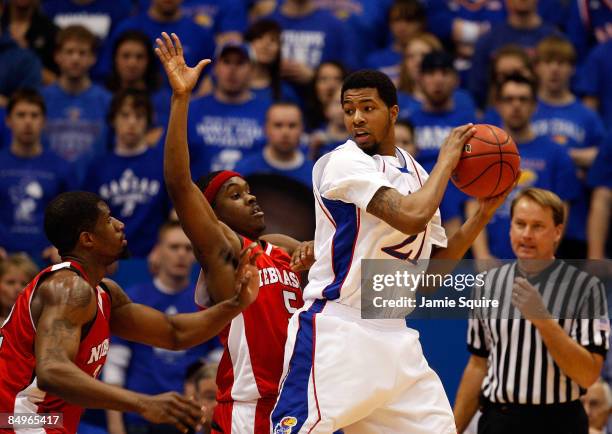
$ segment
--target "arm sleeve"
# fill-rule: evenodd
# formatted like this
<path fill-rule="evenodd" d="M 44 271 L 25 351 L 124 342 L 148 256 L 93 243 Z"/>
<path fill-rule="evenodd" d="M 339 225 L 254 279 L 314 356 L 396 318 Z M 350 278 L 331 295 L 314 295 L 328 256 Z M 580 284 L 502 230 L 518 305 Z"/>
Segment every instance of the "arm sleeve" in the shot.
<path fill-rule="evenodd" d="M 605 357 L 609 349 L 610 327 L 610 322 L 608 316 L 606 295 L 603 283 L 599 279 L 592 277 L 589 281 L 587 287 L 587 295 L 583 298 L 579 312 L 579 318 L 573 322 L 571 336 L 582 346 L 591 352 L 600 354 Z"/>
<path fill-rule="evenodd" d="M 369 203 L 376 192 L 382 187 L 393 188 L 392 184 L 388 181 L 373 159 L 362 152 L 352 152 L 348 150 L 339 150 L 332 154 L 323 172 L 319 186 L 319 190 L 322 196 L 327 199 L 341 201 L 354 204 L 365 211 Z"/>

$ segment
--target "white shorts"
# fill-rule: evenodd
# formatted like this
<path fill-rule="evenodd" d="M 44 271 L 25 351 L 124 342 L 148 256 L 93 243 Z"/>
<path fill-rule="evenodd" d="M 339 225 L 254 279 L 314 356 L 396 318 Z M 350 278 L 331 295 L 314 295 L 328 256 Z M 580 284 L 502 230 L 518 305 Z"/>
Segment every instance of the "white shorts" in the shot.
<path fill-rule="evenodd" d="M 313 303 L 309 302 L 292 317 L 289 325 L 284 360 L 284 369 L 279 396 L 271 417 L 272 434 L 331 433 L 341 428 L 347 434 L 444 434 L 457 433 L 451 408 L 438 376 L 428 365 L 422 353 L 417 331 L 407 328 L 403 321 L 387 320 L 361 320 L 359 311 L 333 302 L 318 300 Z"/>

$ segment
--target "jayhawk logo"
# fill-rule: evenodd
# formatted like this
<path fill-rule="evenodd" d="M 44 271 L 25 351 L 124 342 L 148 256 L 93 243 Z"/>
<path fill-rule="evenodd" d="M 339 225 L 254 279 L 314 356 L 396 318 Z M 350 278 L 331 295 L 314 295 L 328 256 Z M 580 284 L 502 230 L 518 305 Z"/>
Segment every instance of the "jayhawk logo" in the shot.
<path fill-rule="evenodd" d="M 291 434 L 292 430 L 297 424 L 297 418 L 290 416 L 286 417 L 283 417 L 279 423 L 278 422 L 274 430 L 274 434 Z"/>

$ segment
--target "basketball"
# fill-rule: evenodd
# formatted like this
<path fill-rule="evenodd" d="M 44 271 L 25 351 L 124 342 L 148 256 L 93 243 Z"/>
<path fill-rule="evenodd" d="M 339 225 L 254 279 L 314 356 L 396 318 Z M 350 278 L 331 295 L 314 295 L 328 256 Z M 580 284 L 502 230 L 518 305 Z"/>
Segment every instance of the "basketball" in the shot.
<path fill-rule="evenodd" d="M 515 142 L 505 131 L 495 126 L 486 124 L 475 124 L 476 132 L 465 145 L 459 163 L 452 174 L 451 179 L 455 186 L 467 195 L 478 198 L 484 198 L 499 195 L 512 185 L 519 173 L 520 157 Z"/>

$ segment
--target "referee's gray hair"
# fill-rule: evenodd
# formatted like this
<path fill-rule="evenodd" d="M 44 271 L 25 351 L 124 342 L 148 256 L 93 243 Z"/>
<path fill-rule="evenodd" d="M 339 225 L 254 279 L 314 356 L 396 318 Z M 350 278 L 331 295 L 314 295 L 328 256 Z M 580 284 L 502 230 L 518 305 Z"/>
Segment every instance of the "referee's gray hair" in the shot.
<path fill-rule="evenodd" d="M 557 226 L 565 222 L 565 211 L 562 200 L 556 194 L 551 191 L 534 187 L 530 187 L 520 190 L 511 203 L 510 216 L 512 220 L 514 208 L 520 199 L 527 198 L 535 202 L 544 208 L 550 208 L 552 211 L 554 224 Z"/>

